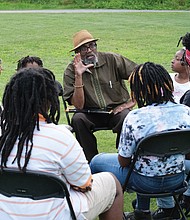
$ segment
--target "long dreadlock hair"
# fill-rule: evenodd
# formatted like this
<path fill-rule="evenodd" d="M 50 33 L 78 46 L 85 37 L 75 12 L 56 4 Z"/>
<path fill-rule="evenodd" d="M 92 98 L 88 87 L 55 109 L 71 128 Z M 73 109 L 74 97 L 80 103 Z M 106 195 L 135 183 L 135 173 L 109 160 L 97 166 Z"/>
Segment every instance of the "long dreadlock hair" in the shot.
<path fill-rule="evenodd" d="M 174 103 L 173 95 L 173 93 L 172 95 L 174 89 L 172 80 L 169 74 L 164 67 L 158 64 L 156 64 L 152 62 L 146 62 L 146 63 L 138 65 L 134 70 L 130 76 L 129 81 L 130 81 L 131 95 L 132 99 L 136 101 L 139 108 L 145 106 L 150 105 L 154 103 L 158 104 L 170 101 Z"/>
<path fill-rule="evenodd" d="M 2 133 L 0 141 L 1 169 L 6 165 L 9 156 L 14 146 L 16 141 L 18 141 L 17 148 L 17 152 L 15 157 L 12 163 L 16 161 L 18 166 L 20 170 L 25 171 L 31 155 L 33 144 L 33 133 L 36 126 L 38 130 L 40 130 L 39 123 L 39 113 L 43 116 L 48 123 L 53 123 L 57 124 L 59 120 L 60 114 L 60 109 L 59 100 L 55 83 L 55 79 L 54 75 L 50 70 L 43 68 L 23 68 L 14 75 L 6 86 L 3 96 L 3 111 L 1 117 L 1 125 Z M 21 156 L 24 149 L 25 149 L 25 159 L 24 164 L 21 168 Z"/>

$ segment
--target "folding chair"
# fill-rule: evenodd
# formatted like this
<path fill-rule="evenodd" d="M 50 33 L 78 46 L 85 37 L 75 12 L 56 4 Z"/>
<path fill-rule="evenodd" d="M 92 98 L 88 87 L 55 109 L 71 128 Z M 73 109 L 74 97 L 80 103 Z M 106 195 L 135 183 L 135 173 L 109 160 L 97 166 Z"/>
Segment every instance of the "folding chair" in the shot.
<path fill-rule="evenodd" d="M 190 204 L 186 205 L 183 203 L 183 194 L 181 194 L 180 196 L 179 194 L 178 200 L 181 206 L 184 211 L 184 213 L 186 217 L 190 217 Z M 186 180 L 188 183 L 190 180 L 190 171 L 185 175 L 187 175 Z"/>
<path fill-rule="evenodd" d="M 137 160 L 138 156 L 152 156 L 160 156 L 160 157 L 168 155 L 182 154 L 184 155 L 190 153 L 190 131 L 189 129 L 185 129 L 183 130 L 173 130 L 161 132 L 154 133 L 147 136 L 142 139 L 138 144 L 137 149 L 135 153 L 128 173 L 124 184 L 123 187 L 123 192 L 127 191 L 127 187 L 128 183 L 129 180 L 135 164 Z M 177 188 L 172 191 L 167 191 L 159 193 L 145 193 L 139 192 L 135 189 L 131 189 L 140 195 L 145 197 L 156 198 L 162 197 L 173 196 L 174 199 L 177 207 L 182 216 L 182 219 L 186 220 L 187 219 L 180 205 L 178 200 L 178 196 L 186 191 L 188 185 L 185 179 L 183 183 L 179 188 Z"/>
<path fill-rule="evenodd" d="M 65 182 L 58 177 L 56 175 L 45 172 L 35 171 L 31 171 L 27 170 L 26 172 L 22 172 L 17 169 L 11 168 L 4 168 L 0 173 L 0 194 L 3 194 L 4 196 L 11 197 L 13 196 L 26 198 L 30 198 L 34 200 L 38 200 L 50 198 L 62 198 L 62 199 L 66 198 L 70 211 L 72 219 L 75 220 L 77 219 L 70 199 L 70 195 L 66 185 Z"/>
<path fill-rule="evenodd" d="M 64 98 L 63 93 L 63 88 L 60 83 L 59 87 L 60 89 L 59 97 L 60 96 L 62 97 L 63 107 L 64 105 L 64 110 L 66 115 L 67 123 L 71 128 L 70 130 L 73 132 L 74 132 L 74 128 L 73 130 L 71 123 L 70 114 L 70 112 L 72 116 L 73 114 L 74 113 L 81 112 L 89 114 L 93 114 L 95 113 L 100 114 L 104 113 L 105 114 L 111 114 L 111 110 L 110 112 L 102 110 L 96 109 L 79 109 L 75 108 L 72 106 L 68 106 L 67 103 Z M 96 127 L 93 129 L 93 133 L 94 132 L 102 130 L 111 130 L 111 128 L 107 127 Z"/>

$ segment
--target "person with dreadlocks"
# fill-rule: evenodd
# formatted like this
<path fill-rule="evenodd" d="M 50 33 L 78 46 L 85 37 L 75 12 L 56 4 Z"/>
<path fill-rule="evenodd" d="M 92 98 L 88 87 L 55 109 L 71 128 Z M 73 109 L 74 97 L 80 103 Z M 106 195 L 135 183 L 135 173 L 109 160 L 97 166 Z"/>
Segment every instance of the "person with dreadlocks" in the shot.
<path fill-rule="evenodd" d="M 75 212 L 78 220 L 90 220 L 94 219 L 99 215 L 100 219 L 108 220 L 122 220 L 123 196 L 122 190 L 120 184 L 113 174 L 106 172 L 96 175 L 91 174 L 90 168 L 83 151 L 76 139 L 69 130 L 62 125 L 57 125 L 60 117 L 60 111 L 59 100 L 56 88 L 55 77 L 51 71 L 43 68 L 21 68 L 10 80 L 5 89 L 3 96 L 3 110 L 1 120 L 1 126 L 2 134 L 0 140 L 0 159 L 1 171 L 6 167 L 12 167 L 17 168 L 24 173 L 26 169 L 39 171 L 38 170 L 55 174 L 64 180 L 66 180 Z M 56 198 L 35 201 L 28 198 L 6 197 L 0 194 L 0 218 L 4 220 L 22 219 L 29 220 L 41 220 L 54 219 L 58 220 L 65 219 L 70 220 L 70 213 L 65 200 L 61 200 Z"/>
<path fill-rule="evenodd" d="M 138 108 L 131 111 L 126 117 L 123 124 L 118 150 L 118 153 L 103 153 L 99 154 L 93 158 L 90 165 L 93 174 L 104 171 L 113 172 L 123 186 L 131 160 L 131 159 L 139 141 L 146 136 L 152 133 L 173 129 L 190 128 L 190 108 L 184 105 L 175 103 L 173 96 L 173 82 L 167 70 L 161 65 L 150 62 L 146 62 L 146 63 L 138 65 L 132 73 L 129 80 L 130 81 L 131 95 L 132 99 L 136 101 Z M 165 187 L 171 190 L 184 181 L 184 155 L 176 155 L 168 158 L 166 160 L 163 158 L 144 156 L 138 159 L 138 166 L 135 167 L 135 172 L 132 173 L 127 189 L 132 187 L 141 190 L 149 192 L 150 189 L 156 192 L 163 191 Z M 150 198 L 144 197 L 137 194 L 137 204 L 133 213 L 126 214 L 126 219 L 131 220 L 151 220 L 152 218 L 150 210 Z M 163 179 L 159 177 L 167 174 L 168 176 L 164 178 L 164 184 L 161 184 Z M 147 157 L 152 161 L 152 163 L 148 163 Z M 160 165 L 163 169 L 158 169 Z M 161 185 L 165 185 L 162 189 Z"/>
<path fill-rule="evenodd" d="M 30 55 L 23 57 L 17 61 L 17 67 L 16 69 L 17 71 L 23 68 L 35 68 L 42 67 L 44 66 L 43 62 L 41 58 L 36 56 L 28 56 Z M 57 91 L 60 96 L 62 95 L 63 91 L 62 85 L 56 80 L 56 85 Z"/>
<path fill-rule="evenodd" d="M 182 40 L 182 42 L 183 48 L 176 52 L 176 54 L 174 58 L 171 63 L 172 65 L 172 70 L 176 72 L 176 73 L 170 75 L 173 81 L 174 87 L 174 91 L 173 93 L 175 102 L 184 104 L 188 106 L 190 106 L 190 56 L 190 33 L 187 32 L 184 36 L 180 37 L 180 38 L 177 45 L 177 48 Z M 173 209 L 173 199 L 172 197 L 168 197 L 166 198 L 158 198 L 157 201 L 158 208 L 153 214 L 153 218 L 156 219 L 164 219 L 168 217 L 175 219 L 180 219 L 180 215 L 179 210 L 174 207 Z M 184 194 L 182 198 L 181 205 L 184 208 L 190 207 L 190 189 L 188 189 Z M 189 160 L 185 160 L 186 173 L 188 173 L 190 169 L 190 165 Z"/>
<path fill-rule="evenodd" d="M 21 69 L 21 68 L 30 67 L 43 67 L 43 62 L 40 57 L 35 56 L 31 56 L 27 55 L 29 56 L 23 57 L 17 61 L 17 67 L 16 69 L 17 71 Z"/>
<path fill-rule="evenodd" d="M 172 60 L 171 64 L 171 68 L 175 72 L 170 74 L 173 81 L 174 86 L 174 90 L 173 94 L 174 96 L 174 100 L 178 103 L 180 102 L 180 98 L 183 96 L 186 91 L 190 89 L 190 33 L 187 33 L 186 35 L 181 38 L 177 46 L 179 46 L 180 41 L 182 40 L 182 43 L 184 47 L 176 52 L 175 56 Z"/>

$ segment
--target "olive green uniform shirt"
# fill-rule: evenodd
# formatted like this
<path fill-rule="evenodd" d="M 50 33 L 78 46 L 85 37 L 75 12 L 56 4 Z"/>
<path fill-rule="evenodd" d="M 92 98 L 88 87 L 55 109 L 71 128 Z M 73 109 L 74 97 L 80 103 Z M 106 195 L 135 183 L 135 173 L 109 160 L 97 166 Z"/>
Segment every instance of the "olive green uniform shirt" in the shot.
<path fill-rule="evenodd" d="M 128 101 L 129 99 L 129 93 L 125 84 L 125 80 L 127 80 L 136 65 L 134 62 L 118 54 L 112 53 L 97 52 L 98 62 L 95 67 L 88 69 L 84 72 L 82 76 L 84 87 L 85 103 L 84 108 L 107 109 L 111 109 L 119 105 Z M 73 62 L 71 62 L 66 69 L 64 73 L 64 97 L 66 101 L 70 104 L 70 100 L 72 96 L 74 91 L 75 75 L 74 71 Z"/>

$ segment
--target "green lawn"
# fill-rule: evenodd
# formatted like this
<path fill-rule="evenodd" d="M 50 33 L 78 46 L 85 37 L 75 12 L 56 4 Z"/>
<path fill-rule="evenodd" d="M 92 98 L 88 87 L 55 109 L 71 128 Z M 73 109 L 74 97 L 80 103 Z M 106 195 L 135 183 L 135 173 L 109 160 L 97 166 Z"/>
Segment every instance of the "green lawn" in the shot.
<path fill-rule="evenodd" d="M 72 48 L 72 35 L 77 31 L 81 29 L 87 29 L 96 37 L 101 38 L 98 42 L 98 50 L 103 51 L 110 51 L 119 53 L 139 63 L 147 61 L 153 61 L 164 65 L 170 72 L 170 63 L 177 49 L 176 47 L 179 37 L 190 30 L 189 20 L 190 12 L 172 13 L 142 13 L 102 13 L 50 14 L 0 14 L 0 31 L 1 35 L 0 40 L 0 48 L 1 52 L 0 57 L 3 61 L 4 71 L 1 76 L 0 89 L 0 97 L 7 81 L 14 72 L 16 66 L 17 60 L 26 55 L 35 55 L 39 56 L 43 59 L 45 66 L 53 71 L 60 82 L 62 82 L 63 71 L 68 63 L 72 58 L 72 54 L 68 51 Z"/>
<path fill-rule="evenodd" d="M 33 55 L 41 57 L 44 62 L 44 66 L 50 69 L 55 73 L 57 80 L 62 81 L 63 72 L 67 65 L 73 57 L 69 50 L 73 47 L 72 42 L 72 35 L 77 31 L 84 29 L 88 30 L 97 38 L 101 38 L 98 42 L 98 51 L 110 51 L 122 54 L 138 63 L 148 61 L 152 61 L 163 65 L 169 72 L 171 60 L 178 49 L 176 47 L 179 37 L 190 31 L 190 26 L 189 22 L 190 12 L 172 12 L 156 13 L 148 12 L 144 13 L 139 12 L 137 13 L 89 13 L 53 14 L 43 13 L 39 14 L 35 13 L 31 14 L 0 14 L 0 58 L 2 58 L 4 70 L 0 78 L 0 97 L 2 97 L 4 88 L 10 77 L 14 74 L 17 62 L 22 57 L 28 55 Z M 104 151 L 109 152 L 115 152 L 115 135 L 110 131 L 100 131 L 95 133 L 98 139 L 98 144 L 100 152 Z M 134 194 L 126 195 L 125 209 L 131 211 L 131 201 L 134 197 Z M 62 112 L 61 122 L 66 123 L 64 112 Z M 155 201 L 152 206 L 155 208 Z"/>

